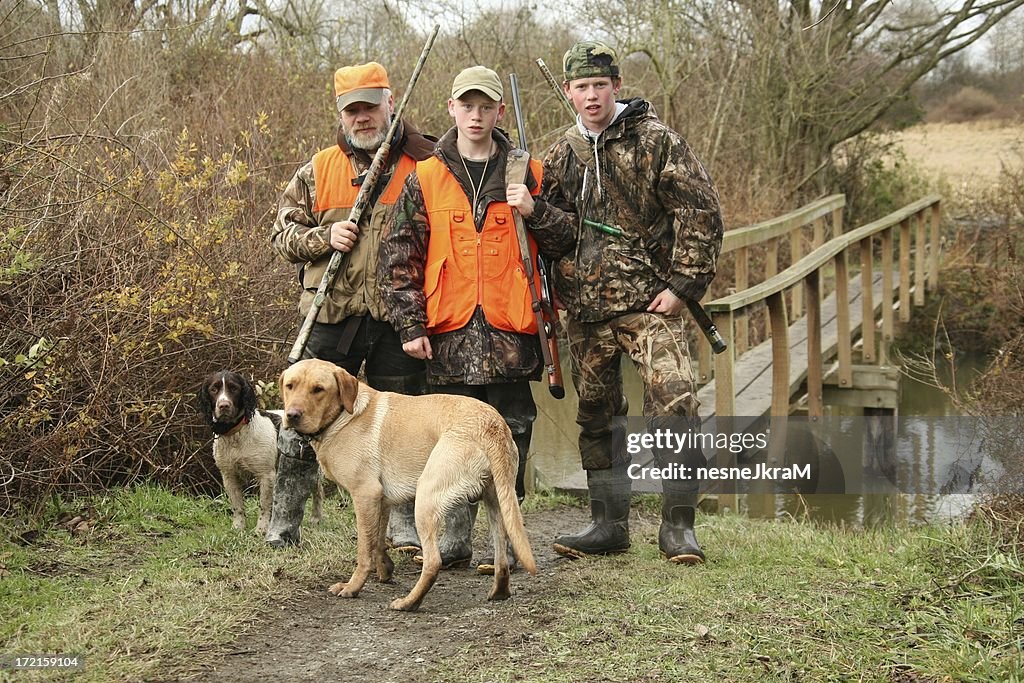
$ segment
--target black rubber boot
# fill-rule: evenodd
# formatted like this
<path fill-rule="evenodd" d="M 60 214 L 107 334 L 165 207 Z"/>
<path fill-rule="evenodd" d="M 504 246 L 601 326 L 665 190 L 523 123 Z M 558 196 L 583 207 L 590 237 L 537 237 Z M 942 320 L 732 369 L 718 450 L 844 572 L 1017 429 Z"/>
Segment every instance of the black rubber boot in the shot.
<path fill-rule="evenodd" d="M 513 434 L 513 439 L 517 448 L 519 461 L 518 459 L 516 482 L 516 494 L 520 505 L 525 498 L 526 493 L 525 478 L 529 447 L 531 442 L 532 434 L 532 425 L 528 432 L 520 434 Z"/>
<path fill-rule="evenodd" d="M 279 452 L 273 500 L 271 521 L 265 537 L 266 542 L 271 546 L 277 548 L 298 544 L 300 540 L 300 527 L 304 513 L 305 504 L 319 480 L 319 467 L 314 450 L 308 443 L 303 442 L 296 432 L 283 428 L 279 434 L 278 445 Z"/>
<path fill-rule="evenodd" d="M 415 501 L 410 502 L 391 508 L 387 535 L 390 540 L 390 547 L 398 552 L 417 553 L 422 549 L 415 524 Z"/>
<path fill-rule="evenodd" d="M 572 558 L 625 552 L 630 547 L 628 523 L 631 489 L 631 483 L 625 465 L 602 470 L 587 470 L 592 523 L 579 533 L 560 537 L 554 541 L 554 550 L 560 554 Z"/>
<path fill-rule="evenodd" d="M 662 510 L 662 521 L 659 532 L 659 547 L 663 555 L 672 563 L 690 565 L 704 563 L 705 557 L 696 537 L 694 527 L 696 494 L 675 492 L 666 489 L 663 499 Z"/>
<path fill-rule="evenodd" d="M 441 557 L 441 569 L 461 569 L 469 567 L 473 555 L 472 542 L 472 536 L 478 508 L 478 502 L 462 504 L 452 509 L 445 517 L 445 528 L 438 544 Z M 422 555 L 416 555 L 413 560 L 421 565 Z"/>

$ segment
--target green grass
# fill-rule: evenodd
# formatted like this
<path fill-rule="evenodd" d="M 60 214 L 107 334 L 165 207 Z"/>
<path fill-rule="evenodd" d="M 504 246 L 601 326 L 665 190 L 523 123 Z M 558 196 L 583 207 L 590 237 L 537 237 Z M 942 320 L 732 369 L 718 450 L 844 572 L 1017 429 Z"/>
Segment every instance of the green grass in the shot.
<path fill-rule="evenodd" d="M 711 561 L 702 567 L 673 567 L 657 554 L 657 500 L 643 498 L 635 505 L 634 546 L 628 555 L 558 565 L 543 598 L 519 605 L 503 628 L 522 631 L 521 646 L 496 648 L 482 657 L 479 645 L 450 660 L 427 680 L 516 681 L 810 680 L 823 681 L 1024 680 L 1024 568 L 1019 545 L 999 539 L 983 520 L 959 525 L 858 530 L 787 521 L 759 521 L 729 515 L 699 516 L 700 534 Z M 354 526 L 350 510 L 330 499 L 322 526 L 304 529 L 303 549 L 270 552 L 256 535 L 233 532 L 225 500 L 178 496 L 156 487 L 144 487 L 84 501 L 53 501 L 45 517 L 31 524 L 7 520 L 0 529 L 0 654 L 85 654 L 86 669 L 65 675 L 77 681 L 142 680 L 168 676 L 168 672 L 235 640 L 269 605 L 348 572 L 354 552 Z M 544 493 L 531 497 L 527 511 L 554 510 L 574 499 Z M 90 527 L 71 534 L 65 520 L 81 513 Z M 18 539 L 31 529 L 41 532 L 27 544 Z"/>
<path fill-rule="evenodd" d="M 451 681 L 458 671 L 465 681 L 659 681 L 664 680 L 791 681 L 917 681 L 921 680 L 1022 681 L 1024 634 L 1023 574 L 1020 556 L 997 549 L 984 525 L 876 530 L 848 530 L 791 522 L 756 521 L 733 516 L 700 517 L 702 539 L 713 561 L 698 568 L 673 567 L 658 557 L 654 525 L 645 526 L 628 555 L 568 564 L 559 571 L 557 594 L 551 604 L 530 606 L 522 630 L 535 636 L 528 646 L 488 660 L 468 655 L 434 678 Z"/>
<path fill-rule="evenodd" d="M 231 528 L 226 500 L 177 496 L 157 487 L 143 487 L 73 504 L 57 500 L 44 518 L 31 525 L 41 532 L 28 546 L 12 542 L 27 530 L 11 522 L 0 529 L 4 540 L 0 550 L 0 652 L 6 655 L 56 653 L 85 655 L 85 670 L 66 674 L 77 681 L 144 680 L 191 652 L 233 641 L 271 599 L 316 583 L 339 571 L 336 557 L 354 557 L 353 520 L 348 510 L 337 510 L 337 497 L 326 505 L 333 510 L 319 528 L 303 528 L 303 551 L 270 551 L 255 533 L 240 534 Z M 88 518 L 90 529 L 73 534 L 60 521 L 74 513 Z M 255 518 L 255 500 L 249 500 L 250 525 Z"/>

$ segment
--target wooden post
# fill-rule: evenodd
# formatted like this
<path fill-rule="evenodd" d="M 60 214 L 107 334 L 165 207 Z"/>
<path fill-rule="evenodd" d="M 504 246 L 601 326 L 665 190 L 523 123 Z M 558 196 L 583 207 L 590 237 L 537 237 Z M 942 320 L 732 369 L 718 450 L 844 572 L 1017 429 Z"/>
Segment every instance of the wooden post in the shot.
<path fill-rule="evenodd" d="M 773 238 L 768 241 L 766 251 L 765 276 L 765 280 L 769 279 L 778 273 L 779 238 Z"/>
<path fill-rule="evenodd" d="M 733 315 L 732 311 L 712 313 L 712 319 L 728 347 L 725 352 L 715 355 L 715 407 L 716 415 L 724 417 L 734 415 L 735 403 L 733 378 L 735 354 L 733 340 Z"/>
<path fill-rule="evenodd" d="M 833 229 L 832 236 L 833 239 L 843 234 L 843 208 L 841 207 L 833 210 L 832 215 L 832 225 Z"/>
<path fill-rule="evenodd" d="M 888 358 L 888 346 L 894 335 L 893 299 L 894 293 L 893 254 L 893 227 L 888 227 L 882 231 L 881 263 L 882 275 L 882 337 L 879 349 L 879 363 L 884 365 Z"/>
<path fill-rule="evenodd" d="M 900 322 L 908 322 L 910 318 L 910 274 L 911 268 L 910 257 L 911 237 L 910 220 L 905 218 L 900 224 L 899 264 L 900 276 L 900 289 L 899 293 L 900 309 Z"/>
<path fill-rule="evenodd" d="M 931 236 L 929 248 L 929 278 L 928 283 L 930 291 L 935 291 L 938 286 L 938 270 L 940 251 L 940 224 L 941 218 L 940 203 L 936 202 L 932 207 L 931 216 Z"/>
<path fill-rule="evenodd" d="M 894 283 L 893 265 L 894 261 L 893 252 L 893 228 L 889 227 L 882 231 L 882 254 L 881 263 L 883 282 L 883 302 L 882 335 L 884 341 L 891 341 L 894 336 L 894 317 L 893 313 Z"/>
<path fill-rule="evenodd" d="M 872 237 L 868 236 L 860 242 L 861 289 L 862 303 L 862 355 L 864 363 L 874 363 L 876 356 L 875 326 L 873 296 L 873 266 Z"/>
<path fill-rule="evenodd" d="M 847 261 L 846 252 L 844 248 L 834 259 L 837 312 L 837 352 L 839 364 L 838 376 L 840 387 L 851 387 L 853 379 L 852 374 L 852 340 Z"/>
<path fill-rule="evenodd" d="M 790 265 L 794 264 L 801 259 L 803 255 L 802 246 L 802 233 L 800 227 L 789 232 L 790 248 Z M 803 290 L 799 287 L 793 287 L 791 290 L 791 314 L 794 319 L 800 317 L 803 308 L 802 303 Z"/>
<path fill-rule="evenodd" d="M 744 246 L 735 251 L 735 284 L 737 293 L 749 288 L 749 249 Z M 735 332 L 736 354 L 741 354 L 747 350 L 749 345 L 749 317 L 745 309 L 735 313 Z"/>
<path fill-rule="evenodd" d="M 789 412 L 790 397 L 789 393 L 790 357 L 788 337 L 788 321 L 784 293 L 781 292 L 768 296 L 767 302 L 772 336 L 771 341 L 772 347 L 772 392 L 771 415 L 776 416 L 787 416 Z"/>
<path fill-rule="evenodd" d="M 915 263 L 914 282 L 915 286 L 914 301 L 914 306 L 923 306 L 925 302 L 925 265 L 926 249 L 925 236 L 926 232 L 925 221 L 925 215 L 922 211 L 915 216 L 916 231 L 914 244 L 915 250 Z"/>
<path fill-rule="evenodd" d="M 808 367 L 807 371 L 808 413 L 811 418 L 821 418 L 823 414 L 823 392 L 822 388 L 823 378 L 821 330 L 821 323 L 820 270 L 815 270 L 806 277 L 804 281 L 807 303 L 807 313 L 805 318 L 807 325 L 807 347 Z"/>
<path fill-rule="evenodd" d="M 702 335 L 697 335 L 700 337 L 697 341 L 698 349 L 698 375 L 700 384 L 705 384 L 709 382 L 713 374 L 712 357 L 712 351 L 710 345 Z"/>

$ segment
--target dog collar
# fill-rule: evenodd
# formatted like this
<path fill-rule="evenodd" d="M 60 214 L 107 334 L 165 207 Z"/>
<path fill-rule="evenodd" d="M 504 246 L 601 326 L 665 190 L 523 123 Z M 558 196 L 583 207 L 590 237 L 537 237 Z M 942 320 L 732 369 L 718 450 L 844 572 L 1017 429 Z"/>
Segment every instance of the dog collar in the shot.
<path fill-rule="evenodd" d="M 228 436 L 234 433 L 249 422 L 250 420 L 249 416 L 244 415 L 233 423 L 227 424 L 219 422 L 213 422 L 212 429 L 216 438 L 224 436 Z"/>

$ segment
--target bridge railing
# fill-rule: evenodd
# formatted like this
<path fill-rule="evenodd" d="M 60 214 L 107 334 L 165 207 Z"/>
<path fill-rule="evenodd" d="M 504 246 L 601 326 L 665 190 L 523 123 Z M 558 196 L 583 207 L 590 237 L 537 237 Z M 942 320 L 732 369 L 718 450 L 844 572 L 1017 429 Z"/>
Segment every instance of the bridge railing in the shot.
<path fill-rule="evenodd" d="M 852 334 L 850 316 L 848 254 L 853 251 L 860 261 L 863 316 L 863 362 L 875 362 L 877 357 L 875 331 L 875 308 L 872 291 L 874 279 L 874 240 L 880 240 L 880 266 L 882 281 L 881 331 L 885 340 L 893 337 L 894 257 L 898 265 L 900 320 L 909 321 L 912 281 L 914 286 L 914 305 L 923 305 L 926 287 L 933 288 L 937 285 L 940 211 L 940 195 L 931 195 L 845 234 L 838 234 L 781 272 L 770 276 L 764 282 L 704 304 L 730 348 L 714 358 L 716 415 L 733 415 L 735 398 L 733 372 L 736 355 L 744 350 L 735 341 L 735 323 L 756 309 L 767 306 L 772 348 L 772 415 L 788 415 L 790 399 L 790 364 L 788 333 L 790 320 L 799 317 L 800 308 L 796 302 L 788 312 L 784 294 L 792 289 L 794 301 L 799 291 L 806 306 L 809 414 L 813 417 L 822 415 L 823 366 L 821 332 L 822 270 L 833 267 L 837 307 L 839 386 L 852 386 Z M 738 238 L 736 249 L 744 248 L 743 238 Z M 898 254 L 894 254 L 894 247 L 898 242 Z"/>
<path fill-rule="evenodd" d="M 731 256 L 733 261 L 733 291 L 742 292 L 751 286 L 751 263 L 760 250 L 764 252 L 763 266 L 758 282 L 777 275 L 784 240 L 788 242 L 789 263 L 795 263 L 805 255 L 805 232 L 810 228 L 810 245 L 813 250 L 825 243 L 830 225 L 832 237 L 840 235 L 843 229 L 843 212 L 846 197 L 840 193 L 821 198 L 787 214 L 756 224 L 727 231 L 723 236 L 722 257 Z M 750 321 L 745 312 L 741 311 L 734 317 L 735 331 L 729 333 L 738 354 L 749 349 Z M 713 371 L 710 345 L 702 337 L 698 343 L 698 377 L 703 384 L 711 380 Z M 791 293 L 791 310 L 800 312 L 802 304 L 801 290 L 797 289 Z"/>

